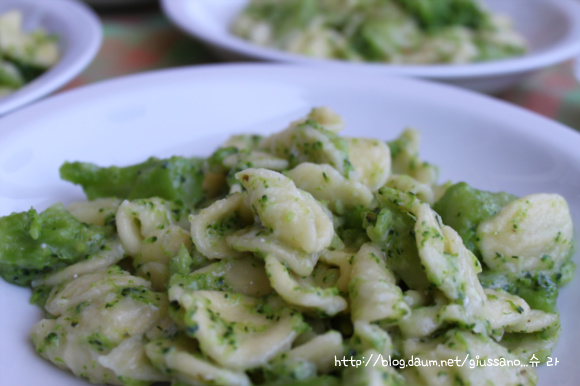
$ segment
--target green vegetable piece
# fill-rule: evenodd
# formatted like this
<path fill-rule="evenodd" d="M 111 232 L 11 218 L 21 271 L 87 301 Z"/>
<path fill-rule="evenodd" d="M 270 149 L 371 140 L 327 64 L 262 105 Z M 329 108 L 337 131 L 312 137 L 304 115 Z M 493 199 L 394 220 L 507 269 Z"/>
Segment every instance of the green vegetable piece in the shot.
<path fill-rule="evenodd" d="M 388 265 L 396 274 L 400 278 L 412 289 L 424 289 L 429 287 L 429 282 L 424 271 L 421 267 L 421 262 L 418 253 L 414 231 L 415 220 L 406 213 L 388 205 L 382 208 L 378 214 L 375 212 L 368 212 L 365 218 L 365 225 L 368 237 L 386 252 Z"/>
<path fill-rule="evenodd" d="M 24 212 L 16 213 L 0 218 L 0 274 L 5 280 L 20 285 L 27 285 L 38 275 L 52 272 L 81 260 L 97 252 L 104 245 L 105 239 L 112 233 L 112 228 L 86 224 L 79 221 L 68 212 L 62 204 L 55 204 L 40 214 L 34 209 Z"/>
<path fill-rule="evenodd" d="M 331 248 L 338 249 L 342 249 L 345 244 L 353 248 L 358 249 L 363 244 L 369 241 L 363 222 L 366 215 L 371 209 L 363 206 L 358 206 L 353 209 L 346 212 L 343 216 L 344 223 L 337 228 L 335 236 L 331 245 Z"/>
<path fill-rule="evenodd" d="M 558 287 L 549 276 L 540 273 L 535 275 L 527 273 L 517 278 L 512 277 L 508 274 L 497 272 L 485 271 L 478 276 L 483 287 L 488 288 L 503 289 L 512 294 L 519 296 L 525 300 L 531 308 L 550 313 L 558 312 L 556 303 L 558 295 Z"/>
<path fill-rule="evenodd" d="M 428 32 L 433 32 L 451 26 L 464 26 L 473 29 L 480 29 L 484 27 L 489 23 L 487 15 L 476 1 L 470 0 L 395 0 L 408 14 L 416 20 L 420 28 Z"/>
<path fill-rule="evenodd" d="M 222 173 L 227 171 L 227 168 L 223 165 L 223 161 L 228 157 L 232 155 L 240 153 L 240 150 L 236 147 L 231 146 L 231 147 L 220 148 L 213 153 L 207 160 L 208 169 L 212 172 L 217 173 Z"/>
<path fill-rule="evenodd" d="M 170 279 L 170 287 L 174 285 L 195 291 L 201 290 L 220 291 L 236 292 L 226 281 L 226 273 L 223 269 L 222 265 L 218 263 L 214 263 L 213 268 L 210 272 L 199 273 L 201 272 L 194 272 L 190 274 L 177 273 L 172 275 Z"/>
<path fill-rule="evenodd" d="M 0 56 L 0 87 L 5 87 L 13 89 L 17 89 L 22 86 L 23 86 L 25 81 L 23 76 L 15 65 L 9 62 L 4 61 Z"/>
<path fill-rule="evenodd" d="M 558 272 L 554 273 L 551 278 L 555 283 L 559 287 L 563 286 L 571 281 L 575 276 L 576 264 L 571 260 L 576 250 L 576 243 L 574 243 L 573 247 L 570 251 L 568 257 L 560 268 Z"/>
<path fill-rule="evenodd" d="M 275 26 L 274 34 L 279 38 L 283 37 L 297 28 L 305 28 L 310 24 L 311 20 L 318 16 L 322 12 L 328 10 L 323 7 L 324 3 L 318 0 L 296 0 L 292 1 L 267 1 L 251 2 L 245 12 L 251 17 L 259 20 L 263 19 L 268 20 Z"/>
<path fill-rule="evenodd" d="M 97 332 L 87 336 L 86 340 L 92 350 L 96 351 L 100 353 L 108 352 L 116 346 L 116 342 L 111 341 L 106 335 Z"/>
<path fill-rule="evenodd" d="M 553 349 L 557 344 L 561 331 L 561 324 L 557 322 L 543 330 L 532 333 L 505 333 L 499 343 L 510 350 L 513 354 L 519 357 L 522 362 L 528 363 L 532 360 L 536 360 L 543 364 L 548 361 Z"/>
<path fill-rule="evenodd" d="M 294 143 L 292 145 L 295 154 L 290 154 L 289 163 L 289 168 L 292 169 L 302 162 L 325 163 L 329 164 L 339 171 L 343 175 L 348 178 L 349 175 L 354 169 L 348 157 L 348 142 L 336 133 L 323 127 L 316 121 L 312 119 L 308 119 L 297 126 L 296 133 L 293 139 Z M 323 143 L 314 140 L 304 130 L 308 128 L 313 128 L 326 137 L 334 149 L 325 149 Z M 338 159 L 334 159 L 333 155 L 333 151 L 337 151 Z"/>
<path fill-rule="evenodd" d="M 433 205 L 433 209 L 440 215 L 444 224 L 453 228 L 461 236 L 466 247 L 472 251 L 476 256 L 481 257 L 476 244 L 476 230 L 478 225 L 483 221 L 495 215 L 508 203 L 516 199 L 516 196 L 503 192 L 494 193 L 475 189 L 462 181 L 448 188 L 444 195 Z"/>
<path fill-rule="evenodd" d="M 19 60 L 15 58 L 9 58 L 9 60 L 18 70 L 24 80 L 25 83 L 28 83 L 35 79 L 44 73 L 47 69 L 43 67 L 34 64 Z"/>
<path fill-rule="evenodd" d="M 558 295 L 558 289 L 555 283 L 548 277 L 542 274 L 538 274 L 537 276 L 526 275 L 523 277 L 517 279 L 514 283 L 512 293 L 517 295 L 524 299 L 532 309 L 536 309 L 551 313 L 557 312 L 557 307 L 556 303 Z"/>
<path fill-rule="evenodd" d="M 42 308 L 44 308 L 49 296 L 52 289 L 52 287 L 50 286 L 43 286 L 45 285 L 34 288 L 33 291 L 30 301 L 31 304 L 34 304 Z"/>
<path fill-rule="evenodd" d="M 488 39 L 481 37 L 475 37 L 475 43 L 479 49 L 479 54 L 475 61 L 486 61 L 497 60 L 517 56 L 524 54 L 526 50 L 523 46 L 519 45 L 506 43 L 500 44 L 494 41 L 489 41 Z"/>
<path fill-rule="evenodd" d="M 192 264 L 193 264 L 193 260 L 186 247 L 182 244 L 180 249 L 177 255 L 172 258 L 169 263 L 169 270 L 170 274 L 175 274 L 186 275 L 190 273 Z"/>
<path fill-rule="evenodd" d="M 158 197 L 180 203 L 191 209 L 202 200 L 203 160 L 196 158 L 188 158 L 175 156 L 168 159 L 158 159 L 153 157 L 140 164 L 124 167 L 100 167 L 90 163 L 74 162 L 66 162 L 61 166 L 60 171 L 61 178 L 82 186 L 87 196 L 91 200 L 103 197 L 114 197 L 132 199 Z"/>

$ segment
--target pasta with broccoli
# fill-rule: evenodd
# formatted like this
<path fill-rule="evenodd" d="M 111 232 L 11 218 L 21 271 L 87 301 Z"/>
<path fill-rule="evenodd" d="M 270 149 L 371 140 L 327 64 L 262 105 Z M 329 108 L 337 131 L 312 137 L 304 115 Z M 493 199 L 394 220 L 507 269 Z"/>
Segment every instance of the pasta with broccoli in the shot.
<path fill-rule="evenodd" d="M 418 358 L 441 361 L 469 354 L 527 364 L 531 357 L 546 361 L 560 334 L 559 314 L 555 304 L 558 288 L 572 279 L 573 226 L 566 200 L 557 194 L 540 193 L 521 197 L 478 190 L 464 183 L 437 182 L 437 168 L 419 157 L 419 132 L 408 128 L 395 140 L 340 137 L 343 120 L 329 108 L 315 108 L 306 116 L 271 136 L 235 135 L 207 158 L 153 159 L 128 167 L 103 167 L 81 162 L 66 162 L 60 170 L 63 179 L 82 186 L 90 200 L 69 205 L 55 204 L 40 214 L 34 209 L 0 218 L 0 273 L 6 281 L 33 288 L 33 299 L 47 314 L 31 328 L 32 343 L 41 357 L 91 382 L 118 385 L 147 385 L 164 381 L 172 385 L 452 385 L 456 384 L 533 385 L 538 381 L 535 368 L 521 366 L 475 367 L 340 366 L 342 358 L 390 357 L 400 360 Z"/>

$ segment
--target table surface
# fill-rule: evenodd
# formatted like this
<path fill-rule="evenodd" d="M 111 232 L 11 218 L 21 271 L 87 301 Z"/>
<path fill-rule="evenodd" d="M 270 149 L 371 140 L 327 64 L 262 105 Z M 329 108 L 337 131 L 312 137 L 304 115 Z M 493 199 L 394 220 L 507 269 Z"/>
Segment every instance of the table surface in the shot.
<path fill-rule="evenodd" d="M 82 73 L 66 86 L 61 91 L 107 79 L 157 69 L 223 62 L 220 58 L 212 54 L 210 50 L 172 25 L 157 6 L 143 8 L 118 10 L 98 10 L 104 29 L 104 38 L 100 51 L 94 60 Z M 577 63 L 573 60 L 539 71 L 520 84 L 495 96 L 500 99 L 539 113 L 580 131 L 580 86 L 577 75 L 580 77 L 580 68 L 576 68 Z"/>

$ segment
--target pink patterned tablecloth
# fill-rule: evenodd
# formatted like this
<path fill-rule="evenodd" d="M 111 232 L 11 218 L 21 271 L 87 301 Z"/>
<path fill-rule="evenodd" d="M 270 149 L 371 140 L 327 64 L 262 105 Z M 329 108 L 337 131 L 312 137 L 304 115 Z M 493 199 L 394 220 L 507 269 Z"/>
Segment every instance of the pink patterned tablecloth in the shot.
<path fill-rule="evenodd" d="M 157 69 L 199 64 L 216 63 L 222 61 L 213 55 L 205 46 L 186 35 L 170 23 L 158 9 L 153 8 L 145 11 L 100 14 L 104 27 L 104 38 L 102 47 L 96 58 L 86 70 L 63 89 L 69 89 L 114 77 Z M 575 61 L 570 61 L 542 70 L 515 87 L 496 96 L 501 99 L 551 118 L 580 131 L 580 86 L 575 75 Z"/>

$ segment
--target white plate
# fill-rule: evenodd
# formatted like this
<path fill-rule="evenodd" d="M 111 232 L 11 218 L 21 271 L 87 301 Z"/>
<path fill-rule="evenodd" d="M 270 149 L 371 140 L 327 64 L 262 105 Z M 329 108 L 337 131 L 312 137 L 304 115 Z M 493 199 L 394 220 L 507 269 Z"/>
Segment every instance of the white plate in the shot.
<path fill-rule="evenodd" d="M 102 30 L 100 22 L 95 13 L 83 4 L 69 0 L 1 0 L 0 5 L 0 14 L 16 8 L 23 13 L 24 26 L 27 31 L 40 27 L 59 37 L 59 47 L 61 51 L 61 58 L 55 65 L 42 75 L 15 92 L 0 98 L 0 115 L 7 113 L 57 90 L 75 77 L 91 62 L 100 47 L 102 38 Z"/>
<path fill-rule="evenodd" d="M 520 195 L 543 191 L 560 193 L 569 201 L 579 236 L 580 222 L 580 135 L 564 126 L 524 110 L 490 98 L 451 87 L 414 80 L 384 77 L 379 80 L 372 74 L 343 74 L 335 70 L 281 65 L 222 65 L 161 71 L 104 82 L 57 95 L 0 119 L 0 215 L 27 210 L 32 205 L 41 210 L 58 201 L 68 202 L 84 198 L 81 189 L 59 179 L 58 168 L 66 160 L 82 160 L 104 165 L 125 165 L 142 161 L 150 156 L 191 155 L 207 156 L 232 133 L 265 133 L 282 129 L 292 120 L 302 116 L 313 106 L 329 105 L 344 117 L 347 127 L 345 134 L 390 139 L 396 137 L 406 125 L 420 128 L 423 136 L 421 156 L 441 167 L 441 180 L 467 181 L 475 187 L 494 191 L 504 190 Z M 41 386 L 85 385 L 36 355 L 28 338 L 29 329 L 42 315 L 37 308 L 28 304 L 29 290 L 11 285 L 0 279 L 0 385 Z M 541 368 L 541 385 L 579 385 L 580 377 L 577 366 L 580 355 L 580 330 L 577 326 L 580 306 L 580 278 L 561 291 L 559 305 L 562 315 L 563 335 L 553 355 L 559 359 L 558 367 Z"/>
<path fill-rule="evenodd" d="M 158 0 L 81 0 L 93 7 L 119 7 L 140 6 L 153 4 L 153 3 Z"/>
<path fill-rule="evenodd" d="M 483 0 L 491 10 L 509 15 L 513 20 L 516 28 L 529 42 L 531 49 L 530 53 L 522 57 L 490 62 L 461 65 L 395 65 L 371 63 L 359 63 L 334 60 L 324 60 L 283 52 L 251 43 L 229 33 L 229 25 L 249 0 L 160 0 L 166 15 L 178 26 L 188 33 L 213 47 L 219 54 L 232 59 L 254 59 L 314 65 L 336 66 L 359 71 L 374 71 L 377 76 L 390 75 L 400 75 L 427 78 L 454 84 L 481 92 L 497 92 L 520 81 L 535 70 L 563 61 L 580 53 L 580 3 L 569 0 L 551 0 L 547 1 L 531 0 Z"/>

